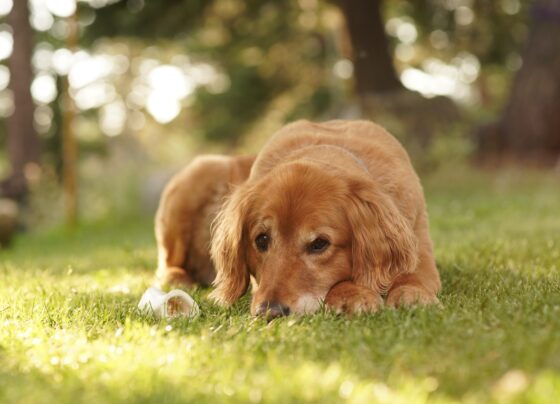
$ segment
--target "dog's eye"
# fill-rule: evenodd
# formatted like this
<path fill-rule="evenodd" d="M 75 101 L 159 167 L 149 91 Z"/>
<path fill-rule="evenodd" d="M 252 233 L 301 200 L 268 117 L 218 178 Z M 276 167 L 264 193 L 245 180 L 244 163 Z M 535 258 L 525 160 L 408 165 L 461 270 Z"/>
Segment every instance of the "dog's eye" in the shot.
<path fill-rule="evenodd" d="M 314 254 L 320 253 L 326 250 L 330 244 L 331 243 L 327 240 L 323 238 L 317 238 L 311 242 L 308 246 L 307 249 L 309 253 Z"/>
<path fill-rule="evenodd" d="M 262 233 L 257 236 L 255 240 L 255 244 L 258 250 L 262 252 L 268 251 L 267 250 L 269 246 L 270 240 L 270 239 L 269 235 L 264 233 Z"/>

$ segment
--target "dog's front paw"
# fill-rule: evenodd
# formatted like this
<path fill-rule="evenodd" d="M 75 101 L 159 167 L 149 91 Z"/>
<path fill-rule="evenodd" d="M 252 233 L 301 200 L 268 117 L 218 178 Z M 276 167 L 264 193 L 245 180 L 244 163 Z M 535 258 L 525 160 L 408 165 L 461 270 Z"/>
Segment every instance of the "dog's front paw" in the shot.
<path fill-rule="evenodd" d="M 337 284 L 329 291 L 325 299 L 325 303 L 326 307 L 338 313 L 343 313 L 350 314 L 357 313 L 374 312 L 383 306 L 383 300 L 379 294 L 370 289 L 353 283 L 349 281 L 345 281 Z"/>
<path fill-rule="evenodd" d="M 156 276 L 156 285 L 161 288 L 168 287 L 176 287 L 188 289 L 195 287 L 195 283 L 192 278 L 185 269 L 178 267 L 167 267 L 162 269 L 158 269 Z"/>
<path fill-rule="evenodd" d="M 386 304 L 392 307 L 396 307 L 418 305 L 424 305 L 439 304 L 439 301 L 435 294 L 419 286 L 411 285 L 402 285 L 390 290 L 387 296 Z"/>

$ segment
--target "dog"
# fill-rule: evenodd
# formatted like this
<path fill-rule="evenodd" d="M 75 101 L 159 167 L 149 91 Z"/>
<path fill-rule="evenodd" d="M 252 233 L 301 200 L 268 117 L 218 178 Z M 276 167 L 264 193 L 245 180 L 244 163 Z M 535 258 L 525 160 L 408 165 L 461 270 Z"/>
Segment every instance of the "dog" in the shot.
<path fill-rule="evenodd" d="M 155 218 L 155 231 L 158 254 L 158 265 L 155 284 L 160 287 L 175 286 L 190 288 L 198 285 L 205 287 L 211 285 L 216 273 L 209 254 L 210 236 L 210 224 L 214 219 L 226 195 L 230 192 L 232 187 L 246 180 L 254 160 L 254 156 L 231 157 L 212 155 L 196 157 L 188 166 L 171 178 L 163 191 Z"/>
<path fill-rule="evenodd" d="M 288 125 L 276 132 L 258 155 L 248 178 L 228 196 L 214 223 L 211 245 L 211 254 L 217 273 L 211 298 L 221 305 L 230 306 L 247 291 L 251 277 L 255 280 L 250 312 L 270 319 L 292 313 L 313 313 L 323 305 L 337 312 L 351 313 L 374 312 L 385 303 L 390 306 L 403 306 L 438 303 L 440 280 L 433 255 L 427 215 L 422 187 L 405 150 L 398 141 L 381 127 L 368 121 L 335 120 L 324 123 L 300 121 Z"/>

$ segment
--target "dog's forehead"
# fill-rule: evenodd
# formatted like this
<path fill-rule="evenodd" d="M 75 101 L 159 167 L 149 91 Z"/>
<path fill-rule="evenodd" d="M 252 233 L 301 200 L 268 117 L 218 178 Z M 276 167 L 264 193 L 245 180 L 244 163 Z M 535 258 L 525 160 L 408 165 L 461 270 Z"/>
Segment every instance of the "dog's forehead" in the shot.
<path fill-rule="evenodd" d="M 267 183 L 260 192 L 256 207 L 259 215 L 258 221 L 269 227 L 273 226 L 278 228 L 278 231 L 287 235 L 291 235 L 295 232 L 300 233 L 312 233 L 323 227 L 339 227 L 344 220 L 344 203 L 340 191 L 334 181 L 330 181 L 326 178 L 306 176 L 283 177 L 279 176 Z"/>

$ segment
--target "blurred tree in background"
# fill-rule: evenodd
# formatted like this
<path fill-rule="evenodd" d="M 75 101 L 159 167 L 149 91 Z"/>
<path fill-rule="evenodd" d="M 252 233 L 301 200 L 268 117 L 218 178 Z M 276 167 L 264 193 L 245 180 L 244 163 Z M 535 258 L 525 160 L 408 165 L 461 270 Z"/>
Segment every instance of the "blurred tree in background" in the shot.
<path fill-rule="evenodd" d="M 33 32 L 30 25 L 28 5 L 26 1 L 16 1 L 9 16 L 8 22 L 12 28 L 13 38 L 13 49 L 9 65 L 10 79 L 9 88 L 13 97 L 14 109 L 7 121 L 7 129 L 6 146 L 11 168 L 7 178 L 0 183 L 0 195 L 10 198 L 19 200 L 25 195 L 27 187 L 27 178 L 37 172 L 40 152 L 39 140 L 33 125 L 34 103 L 31 94 L 31 86 L 33 78 L 31 63 L 33 48 Z"/>
<path fill-rule="evenodd" d="M 543 0 L 533 3 L 529 36 L 523 51 L 523 65 L 515 77 L 505 109 L 498 122 L 483 128 L 480 133 L 481 151 L 492 156 L 499 154 L 522 159 L 535 158 L 555 162 L 560 154 L 560 0 Z"/>
<path fill-rule="evenodd" d="M 558 126 L 558 92 L 552 83 L 558 80 L 558 41 L 548 40 L 558 35 L 558 0 L 523 2 L 516 0 L 430 0 L 425 2 L 366 0 L 323 1 L 317 0 L 79 0 L 79 49 L 67 49 L 70 22 L 76 8 L 75 0 L 4 1 L 0 14 L 11 16 L 0 24 L 0 63 L 27 63 L 9 76 L 6 66 L 0 66 L 0 116 L 6 118 L 6 154 L 0 158 L 0 170 L 4 178 L 23 169 L 19 161 L 36 162 L 42 149 L 43 184 L 51 183 L 53 198 L 58 203 L 56 178 L 61 174 L 64 78 L 68 80 L 69 93 L 79 113 L 71 126 L 80 147 L 80 172 L 83 193 L 102 187 L 103 192 L 82 198 L 84 204 L 103 204 L 107 198 L 125 194 L 129 179 L 116 185 L 97 181 L 106 170 L 121 173 L 110 178 L 137 176 L 151 166 L 180 165 L 201 151 L 255 151 L 275 129 L 285 122 L 300 118 L 318 119 L 362 117 L 379 121 L 405 142 L 418 167 L 430 166 L 455 154 L 465 157 L 475 142 L 492 156 L 508 149 L 522 151 L 546 148 L 557 158 Z M 22 23 L 15 20 L 28 3 L 34 42 L 33 50 L 18 45 Z M 472 129 L 496 119 L 506 105 L 501 121 L 477 131 Z M 24 145 L 25 156 L 18 158 L 15 144 Z M 38 133 L 42 148 L 33 141 L 33 129 Z M 514 75 L 516 80 L 508 102 Z"/>
<path fill-rule="evenodd" d="M 345 17 L 352 48 L 356 87 L 356 92 L 361 95 L 365 95 L 397 90 L 403 88 L 393 65 L 393 58 L 390 52 L 382 15 L 382 0 L 345 0 L 340 3 Z"/>

